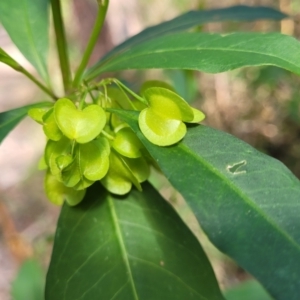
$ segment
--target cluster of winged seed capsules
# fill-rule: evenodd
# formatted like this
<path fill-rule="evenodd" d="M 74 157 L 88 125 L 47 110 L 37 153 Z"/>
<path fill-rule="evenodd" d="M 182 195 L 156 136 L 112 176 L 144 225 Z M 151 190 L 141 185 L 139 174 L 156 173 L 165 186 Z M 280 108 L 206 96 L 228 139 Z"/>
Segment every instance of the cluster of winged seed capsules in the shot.
<path fill-rule="evenodd" d="M 136 95 L 135 99 L 130 99 L 126 91 L 117 88 L 105 87 L 105 93 L 99 93 L 98 97 L 93 104 L 86 103 L 84 98 L 78 104 L 66 98 L 58 99 L 52 107 L 34 108 L 28 111 L 29 116 L 42 125 L 47 141 L 43 159 L 41 163 L 47 171 L 45 179 L 45 187 L 46 193 L 51 202 L 61 205 L 65 200 L 70 205 L 76 205 L 83 199 L 87 188 L 92 185 L 95 181 L 99 181 L 109 192 L 120 195 L 128 193 L 133 185 L 141 191 L 141 183 L 149 177 L 152 159 L 138 138 L 127 123 L 123 122 L 117 115 L 109 111 L 109 108 L 122 109 L 133 109 L 139 111 L 139 126 L 142 133 L 151 143 L 161 146 L 165 146 L 174 144 L 181 140 L 187 132 L 185 122 L 191 123 L 200 122 L 205 117 L 202 112 L 191 107 L 167 84 L 159 81 L 148 81 L 142 87 L 140 96 Z M 130 97 L 135 95 L 132 91 Z"/>

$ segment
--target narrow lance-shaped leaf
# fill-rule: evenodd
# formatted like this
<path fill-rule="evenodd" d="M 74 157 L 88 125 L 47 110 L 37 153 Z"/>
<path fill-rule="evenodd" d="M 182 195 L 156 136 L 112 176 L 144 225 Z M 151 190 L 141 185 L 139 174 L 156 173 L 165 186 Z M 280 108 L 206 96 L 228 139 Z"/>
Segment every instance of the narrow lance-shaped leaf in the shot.
<path fill-rule="evenodd" d="M 27 113 L 30 108 L 39 107 L 45 107 L 53 105 L 51 102 L 40 102 L 42 103 L 37 103 L 28 105 L 8 111 L 0 113 L 0 144 L 6 136 L 27 114 Z"/>
<path fill-rule="evenodd" d="M 104 62 L 110 59 L 115 59 L 119 55 L 133 46 L 152 39 L 169 34 L 186 30 L 195 26 L 211 22 L 232 21 L 253 21 L 262 19 L 280 20 L 288 16 L 287 15 L 272 8 L 263 6 L 255 7 L 240 5 L 237 6 L 234 6 L 225 8 L 199 11 L 190 11 L 179 16 L 173 19 L 148 28 L 147 28 L 138 34 L 128 39 L 113 49 L 107 54 L 94 66 L 88 71 L 87 75 L 93 74 L 94 77 L 98 74 L 98 70 Z"/>
<path fill-rule="evenodd" d="M 226 133 L 200 125 L 189 128 L 186 136 L 179 144 L 168 147 L 158 147 L 147 141 L 140 131 L 137 122 L 137 112 L 119 111 L 119 115 L 132 127 L 171 183 L 184 197 L 212 242 L 222 251 L 230 256 L 259 280 L 276 300 L 298 300 L 300 293 L 300 224 L 299 220 L 300 210 L 300 182 L 282 163 L 266 155 L 259 152 L 247 144 Z"/>
<path fill-rule="evenodd" d="M 300 61 L 299 57 L 300 49 L 300 42 L 293 37 L 276 33 L 236 33 L 224 34 L 192 33 L 179 33 L 154 39 L 150 41 L 134 46 L 117 57 L 108 61 L 97 70 L 97 73 L 112 71 L 131 69 L 150 69 L 154 68 L 167 69 L 186 69 L 197 70 L 212 73 L 222 72 L 246 66 L 271 65 L 280 67 L 286 69 L 300 75 Z M 88 78 L 94 77 L 94 73 L 91 73 Z"/>
<path fill-rule="evenodd" d="M 199 243 L 194 236 L 171 207 L 149 183 L 143 184 L 143 193 L 134 189 L 124 197 L 113 196 L 106 191 L 97 183 L 88 189 L 85 199 L 81 204 L 75 207 L 63 206 L 58 223 L 53 252 L 46 282 L 46 299 L 94 300 L 99 299 L 130 300 L 161 300 L 170 299 L 174 300 L 205 299 L 214 300 L 223 299 L 214 276 L 212 269 Z"/>
<path fill-rule="evenodd" d="M 48 4 L 49 0 L 2 0 L 0 3 L 0 21 L 8 33 L 13 42 L 38 71 L 44 80 L 48 82 L 47 64 L 48 44 Z"/>

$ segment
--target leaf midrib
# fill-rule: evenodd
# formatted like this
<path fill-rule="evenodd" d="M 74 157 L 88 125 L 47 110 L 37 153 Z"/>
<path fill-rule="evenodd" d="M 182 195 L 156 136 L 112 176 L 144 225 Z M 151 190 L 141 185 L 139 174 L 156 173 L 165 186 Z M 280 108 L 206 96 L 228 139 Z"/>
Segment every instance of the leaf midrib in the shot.
<path fill-rule="evenodd" d="M 127 251 L 118 220 L 118 218 L 115 207 L 114 202 L 110 195 L 107 196 L 108 205 L 111 215 L 117 238 L 125 265 L 129 279 L 130 284 L 133 294 L 135 300 L 139 300 L 137 293 L 136 287 L 134 282 L 132 273 L 127 253 Z"/>
<path fill-rule="evenodd" d="M 296 65 L 292 62 L 274 55 L 268 54 L 261 52 L 246 50 L 222 48 L 218 48 L 210 47 L 203 48 L 199 47 L 201 48 L 176 48 L 176 52 L 193 51 L 217 51 L 221 52 L 223 51 L 237 53 L 245 53 L 261 55 L 267 57 L 271 57 L 289 64 L 293 65 L 297 68 L 299 69 L 300 67 Z M 109 70 L 112 66 L 116 65 L 133 58 L 135 59 L 139 57 L 145 56 L 150 54 L 151 55 L 154 53 L 166 53 L 174 51 L 175 50 L 159 50 L 161 51 L 143 52 L 139 53 L 141 54 L 135 55 L 124 56 L 121 57 L 123 58 L 114 60 L 112 64 L 108 62 L 103 64 L 99 71 L 102 72 L 106 70 L 108 64 Z M 258 63 L 261 65 L 265 65 L 270 63 Z M 245 66 L 250 65 L 254 65 L 250 63 L 245 65 Z M 297 74 L 300 74 L 300 70 L 299 70 Z M 199 68 L 194 68 L 197 69 Z"/>
<path fill-rule="evenodd" d="M 267 223 L 268 223 L 281 234 L 287 240 L 300 252 L 300 247 L 295 240 L 284 231 L 280 229 L 277 225 L 272 219 L 267 217 L 263 210 L 258 207 L 253 205 L 253 203 L 247 194 L 244 193 L 231 182 L 227 177 L 222 174 L 215 168 L 214 168 L 207 162 L 199 156 L 195 155 L 190 149 L 189 147 L 185 145 L 181 142 L 177 147 L 181 148 L 185 152 L 206 167 L 210 172 L 214 174 L 228 185 L 231 190 L 238 195 L 242 199 L 255 211 L 265 219 Z M 137 123 L 136 117 L 130 113 L 126 113 L 127 117 L 136 123 Z M 146 139 L 140 131 L 138 132 L 142 137 L 142 139 Z M 138 124 L 134 124 L 137 125 L 136 129 L 138 128 Z M 171 178 L 167 178 L 171 181 L 172 182 Z"/>
<path fill-rule="evenodd" d="M 136 35 L 132 37 L 128 40 L 118 45 L 113 52 L 107 54 L 107 56 L 100 60 L 95 66 L 100 66 L 105 64 L 110 57 L 123 53 L 133 46 L 144 41 L 149 41 L 149 39 L 153 39 L 157 36 L 163 36 L 171 33 L 183 31 L 189 28 L 198 26 L 207 23 L 206 21 L 212 19 L 215 15 L 219 16 L 220 9 L 212 9 L 205 12 L 210 12 L 213 14 L 209 16 L 203 14 L 203 11 L 192 10 L 185 13 L 172 19 L 165 21 L 161 24 L 154 25 L 143 30 Z M 220 18 L 216 21 L 228 20 L 229 16 L 232 16 L 235 21 L 243 20 L 245 16 L 249 15 L 249 12 L 241 12 L 238 16 L 231 12 L 225 17 Z M 175 23 L 174 21 L 180 18 L 185 19 L 180 25 L 170 26 L 171 23 Z M 196 18 L 197 20 L 200 16 L 201 12 L 203 20 L 200 21 L 195 24 L 193 13 L 199 13 Z M 139 35 L 144 36 L 142 34 L 153 30 L 155 28 L 160 29 L 155 31 L 139 39 L 137 39 Z M 158 28 L 163 24 L 164 26 L 167 22 L 170 27 Z M 130 40 L 134 38 L 138 40 L 132 43 L 126 43 Z M 254 18 L 246 21 L 258 20 L 258 18 L 254 16 Z M 271 19 L 273 18 L 259 17 L 261 19 Z M 193 17 L 187 19 L 185 18 L 189 15 Z M 240 7 L 244 5 L 238 5 L 233 7 Z"/>
<path fill-rule="evenodd" d="M 24 113 L 23 113 L 17 116 L 11 118 L 5 122 L 1 123 L 0 126 L 0 130 L 4 127 L 11 123 L 16 121 L 17 119 L 21 118 L 21 119 L 25 117 L 26 116 L 26 112 Z"/>
<path fill-rule="evenodd" d="M 284 231 L 278 227 L 276 223 L 264 213 L 264 211 L 258 207 L 253 205 L 253 203 L 247 194 L 244 193 L 238 188 L 225 176 L 219 172 L 203 159 L 199 156 L 196 156 L 186 145 L 180 144 L 179 146 L 180 148 L 202 164 L 212 173 L 214 174 L 227 184 L 228 187 L 242 199 L 255 211 L 268 223 L 279 233 L 295 247 L 299 252 L 300 254 L 300 247 L 294 239 Z"/>
<path fill-rule="evenodd" d="M 159 271 L 163 273 L 168 274 L 168 276 L 176 280 L 177 281 L 190 291 L 197 295 L 203 300 L 210 300 L 202 295 L 196 290 L 190 286 L 184 281 L 183 281 L 181 277 L 180 277 L 176 274 L 165 268 L 161 268 L 152 262 L 140 258 L 132 255 L 129 255 L 132 260 L 134 260 L 139 261 L 139 262 L 149 266 L 154 269 L 158 269 Z"/>

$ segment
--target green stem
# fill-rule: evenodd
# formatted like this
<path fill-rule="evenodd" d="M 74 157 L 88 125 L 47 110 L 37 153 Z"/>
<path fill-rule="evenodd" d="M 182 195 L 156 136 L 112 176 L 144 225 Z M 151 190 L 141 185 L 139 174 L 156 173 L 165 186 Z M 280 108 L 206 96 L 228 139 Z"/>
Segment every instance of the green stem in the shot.
<path fill-rule="evenodd" d="M 123 88 L 122 88 L 117 84 L 119 88 L 124 96 L 127 102 L 133 110 L 137 110 L 137 109 L 127 95 Z M 116 100 L 121 107 L 123 108 L 121 104 L 121 103 L 118 102 L 118 99 L 116 99 Z"/>
<path fill-rule="evenodd" d="M 0 49 L 0 56 L 2 56 L 2 62 L 6 64 L 18 72 L 22 73 L 24 75 L 32 81 L 42 90 L 52 98 L 55 100 L 57 99 L 57 98 L 49 88 L 39 81 L 30 73 L 17 62 L 8 54 L 1 48 Z"/>
<path fill-rule="evenodd" d="M 92 92 L 92 90 L 90 90 L 88 85 L 84 80 L 84 84 L 86 87 L 86 91 L 90 96 L 93 102 L 93 104 L 98 104 L 97 100 L 94 96 Z"/>
<path fill-rule="evenodd" d="M 115 83 L 121 88 L 126 91 L 135 98 L 139 101 L 148 106 L 148 102 L 142 97 L 141 97 L 135 93 L 123 84 L 118 80 L 116 79 L 111 80 Z"/>
<path fill-rule="evenodd" d="M 52 12 L 56 37 L 57 48 L 59 57 L 60 65 L 63 81 L 65 92 L 68 92 L 70 88 L 71 82 L 71 73 L 68 54 L 67 51 L 67 45 L 64 27 L 62 17 L 61 11 L 60 0 L 51 0 Z"/>
<path fill-rule="evenodd" d="M 33 82 L 42 90 L 52 98 L 55 100 L 57 100 L 57 96 L 55 94 L 39 81 L 30 73 L 25 69 L 22 67 L 21 67 L 17 70 L 23 74 Z"/>
<path fill-rule="evenodd" d="M 73 157 L 75 147 L 76 143 L 76 141 L 74 140 L 72 141 L 71 150 L 71 156 Z"/>
<path fill-rule="evenodd" d="M 83 110 L 85 105 L 85 101 L 88 91 L 84 91 L 84 92 L 79 103 L 79 110 Z"/>
<path fill-rule="evenodd" d="M 111 140 L 114 140 L 115 138 L 104 130 L 102 130 L 101 133 L 107 138 Z"/>
<path fill-rule="evenodd" d="M 84 71 L 87 65 L 95 45 L 96 45 L 97 40 L 103 26 L 108 6 L 109 2 L 109 0 L 98 0 L 98 6 L 99 6 L 96 20 L 87 46 L 84 53 L 80 64 L 75 74 L 75 77 L 73 83 L 73 87 L 77 87 L 79 84 Z"/>

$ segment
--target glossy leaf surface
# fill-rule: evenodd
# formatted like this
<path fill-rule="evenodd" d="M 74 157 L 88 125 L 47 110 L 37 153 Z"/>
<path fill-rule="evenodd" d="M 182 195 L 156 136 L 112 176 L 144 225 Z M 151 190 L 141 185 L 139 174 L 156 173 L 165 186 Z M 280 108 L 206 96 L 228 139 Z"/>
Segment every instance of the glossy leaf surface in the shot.
<path fill-rule="evenodd" d="M 215 73 L 227 71 L 247 66 L 272 65 L 286 69 L 300 75 L 300 60 L 298 54 L 300 51 L 300 42 L 293 37 L 276 33 L 238 33 L 222 34 L 194 33 L 179 33 L 154 39 L 132 47 L 115 58 L 108 61 L 97 69 L 97 74 L 110 71 L 133 69 L 151 69 L 155 68 L 164 69 L 186 69 L 197 70 L 210 73 Z"/>
<path fill-rule="evenodd" d="M 223 299 L 220 293 L 210 265 L 200 245 L 196 239 L 172 208 L 153 188 L 150 184 L 146 183 L 143 187 L 143 193 L 133 190 L 125 197 L 117 197 L 107 193 L 98 183 L 89 188 L 83 203 L 72 208 L 64 204 L 59 220 L 51 262 L 48 272 L 46 287 L 46 299 L 94 300 L 103 299 L 125 300 L 134 299 L 148 300 L 183 299 Z"/>
<path fill-rule="evenodd" d="M 256 299 L 263 300 L 273 300 L 273 299 L 262 287 L 257 281 L 253 280 L 249 280 L 247 281 L 242 283 L 228 290 L 224 293 L 226 300 L 252 300 Z"/>
<path fill-rule="evenodd" d="M 48 4 L 49 0 L 2 0 L 0 3 L 0 21 L 8 33 L 14 43 L 28 60 L 33 64 L 44 80 L 48 81 L 47 65 L 48 43 Z"/>
<path fill-rule="evenodd" d="M 39 107 L 50 107 L 52 103 L 48 102 L 40 102 L 42 103 L 37 103 L 25 106 L 8 111 L 0 113 L 0 143 L 1 143 L 8 133 L 26 116 L 28 111 L 30 108 Z"/>
<path fill-rule="evenodd" d="M 95 66 L 91 68 L 87 74 L 88 78 L 95 77 L 98 71 L 97 71 L 105 61 L 117 58 L 120 54 L 134 46 L 143 42 L 151 40 L 155 38 L 169 34 L 186 30 L 195 26 L 211 22 L 232 21 L 253 21 L 262 19 L 280 20 L 288 16 L 272 8 L 260 6 L 258 7 L 253 7 L 240 5 L 226 8 L 208 10 L 198 11 L 190 11 L 173 19 L 151 27 L 147 28 L 138 34 L 128 39 L 113 49 L 100 60 Z"/>
<path fill-rule="evenodd" d="M 300 182 L 281 162 L 259 152 L 247 144 L 228 134 L 200 125 L 191 127 L 182 142 L 170 147 L 158 147 L 147 141 L 138 128 L 137 119 L 138 113 L 119 111 L 119 115 L 131 126 L 174 187 L 183 195 L 210 239 L 219 249 L 233 258 L 244 268 L 251 273 L 259 280 L 275 299 L 284 299 L 298 300 L 300 292 L 300 270 L 299 266 L 300 258 L 300 224 L 299 220 L 300 210 Z"/>

